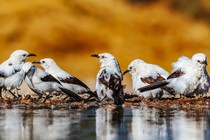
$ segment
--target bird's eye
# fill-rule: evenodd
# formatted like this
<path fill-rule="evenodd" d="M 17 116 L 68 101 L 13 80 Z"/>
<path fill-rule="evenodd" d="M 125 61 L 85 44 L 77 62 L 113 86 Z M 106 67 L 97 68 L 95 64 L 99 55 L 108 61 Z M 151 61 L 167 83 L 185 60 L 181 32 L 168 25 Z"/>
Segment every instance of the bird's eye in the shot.
<path fill-rule="evenodd" d="M 45 63 L 45 61 L 42 61 L 42 63 Z"/>
<path fill-rule="evenodd" d="M 199 63 L 202 61 L 198 60 L 196 61 Z"/>
<path fill-rule="evenodd" d="M 132 66 L 130 66 L 129 68 L 131 71 L 132 67 Z"/>
<path fill-rule="evenodd" d="M 23 54 L 23 57 L 26 57 L 26 54 Z"/>
<path fill-rule="evenodd" d="M 105 56 L 102 56 L 102 58 L 105 58 Z"/>

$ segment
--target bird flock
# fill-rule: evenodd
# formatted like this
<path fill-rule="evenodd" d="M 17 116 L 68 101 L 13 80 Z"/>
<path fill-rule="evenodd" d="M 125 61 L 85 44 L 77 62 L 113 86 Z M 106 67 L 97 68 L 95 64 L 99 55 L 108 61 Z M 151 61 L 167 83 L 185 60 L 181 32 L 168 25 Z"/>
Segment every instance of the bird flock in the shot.
<path fill-rule="evenodd" d="M 44 102 L 56 93 L 63 94 L 67 96 L 71 102 L 89 101 L 93 99 L 98 102 L 109 100 L 113 101 L 115 105 L 123 105 L 128 95 L 124 91 L 125 87 L 122 82 L 126 73 L 130 73 L 132 77 L 133 92 L 132 95 L 147 98 L 160 98 L 165 94 L 175 96 L 177 95 L 190 97 L 195 96 L 204 97 L 208 92 L 210 84 L 210 79 L 206 70 L 207 62 L 206 54 L 200 53 L 195 54 L 190 58 L 183 56 L 178 58 L 177 62 L 172 63 L 173 70 L 171 74 L 159 66 L 157 65 L 147 63 L 140 59 L 136 59 L 131 62 L 126 70 L 122 73 L 120 66 L 117 60 L 113 55 L 109 53 L 94 54 L 90 55 L 99 59 L 101 65 L 96 78 L 96 91 L 93 92 L 88 86 L 76 77 L 72 75 L 60 68 L 53 59 L 49 58 L 33 61 L 35 62 L 26 62 L 27 58 L 36 55 L 23 50 L 16 50 L 11 54 L 9 58 L 0 65 L 0 84 L 1 98 L 2 96 L 2 92 L 8 91 L 10 93 L 16 98 L 20 87 L 24 80 L 27 85 L 37 96 L 36 102 L 38 101 L 43 97 L 45 97 Z M 35 64 L 41 65 L 44 70 L 37 68 Z M 84 98 L 85 93 L 89 97 Z"/>

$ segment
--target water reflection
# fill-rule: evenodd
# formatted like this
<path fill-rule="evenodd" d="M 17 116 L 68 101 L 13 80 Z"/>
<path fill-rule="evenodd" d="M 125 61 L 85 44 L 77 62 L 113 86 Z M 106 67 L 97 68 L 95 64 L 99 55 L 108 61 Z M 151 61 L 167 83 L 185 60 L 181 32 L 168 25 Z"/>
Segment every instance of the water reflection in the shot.
<path fill-rule="evenodd" d="M 180 140 L 184 139 L 195 140 L 210 140 L 210 116 L 206 114 L 207 110 L 190 110 L 186 111 L 174 109 L 170 110 L 159 110 L 148 108 L 126 109 L 119 107 L 113 109 L 97 108 L 93 108 L 86 110 L 79 110 L 57 109 L 59 110 L 45 109 L 28 110 L 20 109 L 12 109 L 0 110 L 0 140 L 7 140 L 11 139 L 20 140 L 32 140 L 36 139 L 43 140 L 62 140 L 66 139 L 81 140 L 79 139 L 91 140 L 95 139 L 102 140 L 137 140 L 141 139 L 148 140 Z"/>
<path fill-rule="evenodd" d="M 58 110 L 50 110 L 45 109 L 39 110 L 23 110 L 16 109 L 12 110 L 0 110 L 0 139 L 4 139 L 6 140 L 10 139 L 21 140 L 25 139 L 28 140 L 28 139 L 32 140 L 34 139 L 45 140 L 49 139 L 54 140 L 61 139 L 59 140 L 66 139 L 80 139 L 80 136 L 88 132 L 87 139 L 92 139 L 91 135 L 89 134 L 94 133 L 95 129 L 88 131 L 88 130 L 84 132 L 80 132 L 77 130 L 81 130 L 85 128 L 85 126 L 89 127 L 88 119 L 92 117 L 86 112 L 84 116 L 80 111 Z M 95 125 L 94 121 L 95 115 L 91 120 L 90 122 L 93 127 Z"/>
<path fill-rule="evenodd" d="M 207 123 L 205 131 L 205 138 L 206 140 L 210 140 L 210 112 L 209 112 L 207 120 Z"/>
<path fill-rule="evenodd" d="M 129 132 L 128 131 L 128 127 L 124 121 L 123 117 L 124 115 L 124 111 L 122 107 L 118 107 L 114 109 L 110 109 L 100 108 L 96 110 L 96 131 L 97 139 L 100 140 L 113 140 L 118 139 L 123 140 L 123 139 L 127 140 Z"/>
<path fill-rule="evenodd" d="M 205 137 L 205 130 L 208 134 L 210 130 L 206 124 L 210 120 L 206 120 L 207 118 L 204 112 L 196 110 L 187 112 L 178 110 L 168 110 L 162 111 L 164 110 L 149 109 L 143 110 L 145 109 L 141 110 L 133 110 L 132 129 L 132 138 L 137 140 L 137 139 L 141 138 L 145 140 L 153 140 L 154 138 L 157 140 L 181 140 L 185 139 L 196 140 L 206 140 L 210 139 L 210 137 Z"/>

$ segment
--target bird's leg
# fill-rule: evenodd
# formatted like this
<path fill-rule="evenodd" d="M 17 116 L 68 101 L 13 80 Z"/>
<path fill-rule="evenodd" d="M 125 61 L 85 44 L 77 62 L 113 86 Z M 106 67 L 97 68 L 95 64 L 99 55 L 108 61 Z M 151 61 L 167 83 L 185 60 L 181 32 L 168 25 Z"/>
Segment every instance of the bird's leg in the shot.
<path fill-rule="evenodd" d="M 22 89 L 18 88 L 15 88 L 16 90 L 16 94 L 17 92 L 18 97 L 22 97 L 19 93 L 18 91 Z"/>
<path fill-rule="evenodd" d="M 35 101 L 36 103 L 42 98 L 42 94 L 38 92 L 34 92 L 36 93 L 38 97 Z"/>
<path fill-rule="evenodd" d="M 43 103 L 45 103 L 47 99 L 49 99 L 51 97 L 49 93 L 44 100 Z"/>
<path fill-rule="evenodd" d="M 10 89 L 9 91 L 13 96 L 15 98 L 19 98 L 14 94 L 16 93 L 13 93 Z"/>
<path fill-rule="evenodd" d="M 174 98 L 181 99 L 183 98 L 182 94 L 181 95 L 180 93 L 178 98 L 176 97 Z"/>

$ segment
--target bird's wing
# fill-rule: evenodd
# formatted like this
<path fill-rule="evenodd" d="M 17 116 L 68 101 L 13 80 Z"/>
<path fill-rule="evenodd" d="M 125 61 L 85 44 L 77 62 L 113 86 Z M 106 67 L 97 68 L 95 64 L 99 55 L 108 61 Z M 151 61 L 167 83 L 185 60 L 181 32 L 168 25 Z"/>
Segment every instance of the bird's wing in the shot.
<path fill-rule="evenodd" d="M 9 68 L 4 67 L 3 69 L 0 69 L 0 77 L 5 78 L 6 78 L 15 74 L 16 74 L 16 73 L 21 71 L 21 69 L 17 69 L 8 67 Z"/>
<path fill-rule="evenodd" d="M 81 81 L 77 78 L 72 76 L 73 77 L 67 77 L 64 79 L 65 78 L 58 77 L 58 78 L 61 82 L 70 84 L 74 84 L 87 88 L 85 89 L 89 89 L 87 85 L 86 85 Z"/>
<path fill-rule="evenodd" d="M 169 75 L 167 79 L 170 79 L 179 77 L 185 74 L 181 69 L 179 69 L 177 70 L 171 74 Z"/>
<path fill-rule="evenodd" d="M 142 87 L 138 89 L 140 92 L 144 92 L 150 90 L 157 89 L 155 88 L 160 88 L 174 95 L 174 91 L 175 93 L 174 89 L 171 88 L 166 86 L 169 82 L 161 75 L 159 74 L 156 78 L 156 79 L 152 77 L 141 78 L 141 81 L 145 83 L 149 84 L 149 85 Z"/>
<path fill-rule="evenodd" d="M 120 75 L 119 77 L 117 73 L 107 73 L 106 70 L 103 70 L 100 75 L 99 77 L 99 81 L 102 85 L 103 84 L 108 88 L 114 91 L 118 91 L 118 93 L 121 87 L 121 80 Z"/>
<path fill-rule="evenodd" d="M 164 81 L 165 79 L 162 75 L 158 74 L 159 75 L 155 78 L 151 77 L 152 76 L 148 77 L 140 78 L 143 83 L 152 84 L 156 82 Z"/>
<path fill-rule="evenodd" d="M 25 77 L 25 74 L 23 70 L 18 72 L 17 72 L 14 74 L 6 78 L 5 77 L 4 84 L 6 88 L 6 89 L 11 90 L 15 88 L 20 86 L 22 83 Z"/>
<path fill-rule="evenodd" d="M 116 73 L 107 73 L 106 70 L 103 70 L 100 75 L 99 77 L 99 81 L 100 83 L 105 85 L 105 87 L 113 91 L 113 95 L 112 95 L 114 99 L 114 104 L 118 105 L 122 105 L 124 102 L 124 95 L 123 91 L 122 80 L 121 76 L 120 76 Z"/>
<path fill-rule="evenodd" d="M 46 82 L 55 82 L 61 85 L 61 83 L 55 78 L 51 75 L 49 74 L 47 74 L 43 77 L 41 77 L 41 81 Z"/>
<path fill-rule="evenodd" d="M 140 87 L 138 90 L 141 92 L 143 92 L 151 90 L 158 88 L 162 88 L 162 90 L 164 86 L 165 87 L 169 82 L 165 80 L 165 81 L 156 82 L 148 85 L 146 86 Z"/>
<path fill-rule="evenodd" d="M 157 74 L 161 75 L 162 76 L 166 79 L 169 75 L 169 74 L 166 70 L 161 67 L 157 65 L 154 66 L 156 67 L 154 67 L 157 72 Z"/>
<path fill-rule="evenodd" d="M 35 73 L 36 69 L 36 67 L 34 66 L 30 68 L 26 74 L 25 72 L 25 78 L 27 76 L 29 80 L 30 81 L 33 88 L 34 88 L 34 85 L 32 79 Z"/>

